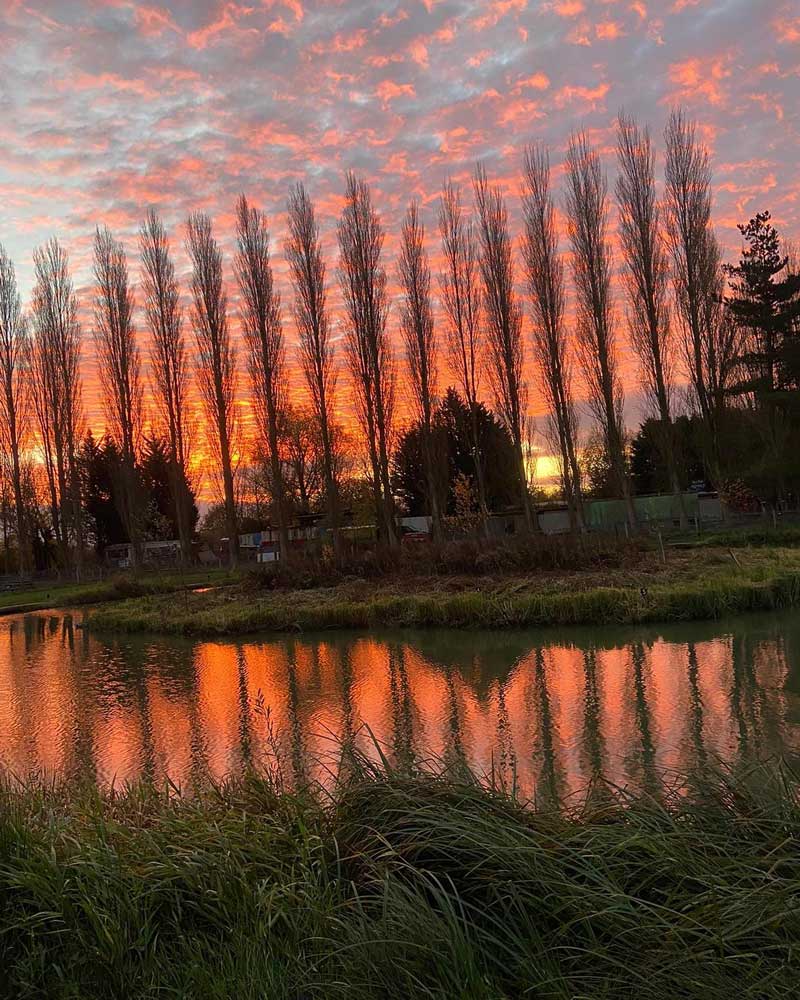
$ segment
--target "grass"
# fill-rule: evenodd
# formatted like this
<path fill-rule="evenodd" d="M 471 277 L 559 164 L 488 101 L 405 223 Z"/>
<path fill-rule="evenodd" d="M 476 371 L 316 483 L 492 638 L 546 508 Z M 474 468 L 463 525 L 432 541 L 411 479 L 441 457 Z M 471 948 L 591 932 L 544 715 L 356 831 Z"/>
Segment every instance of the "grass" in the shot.
<path fill-rule="evenodd" d="M 82 583 L 54 583 L 0 593 L 0 613 L 9 613 L 17 609 L 29 611 L 58 607 L 74 606 L 114 601 L 138 596 L 171 593 L 193 587 L 230 582 L 231 576 L 226 570 L 190 570 L 183 574 L 173 571 L 165 573 L 119 574 L 105 580 Z"/>
<path fill-rule="evenodd" d="M 456 575 L 347 580 L 331 586 L 292 590 L 266 590 L 249 580 L 201 594 L 189 594 L 180 603 L 161 596 L 147 596 L 91 610 L 87 625 L 96 631 L 153 632 L 192 635 L 223 635 L 262 631 L 283 631 L 386 627 L 512 628 L 557 625 L 625 624 L 710 619 L 751 611 L 785 608 L 800 603 L 800 551 L 792 548 L 758 548 L 748 549 L 706 548 L 699 550 L 667 551 L 665 563 L 657 552 L 643 550 L 623 565 L 562 572 L 504 573 L 496 576 Z"/>
<path fill-rule="evenodd" d="M 0 790 L 0 996 L 16 998 L 268 998 L 498 1000 L 523 997 L 664 1000 L 671 998 L 774 1000 L 796 995 L 800 908 L 800 813 L 795 776 L 778 766 L 680 781 L 656 800 L 600 785 L 582 809 L 526 808 L 509 790 L 482 787 L 471 775 L 394 768 L 351 756 L 343 782 L 330 794 L 284 791 L 279 781 L 249 777 L 184 798 L 142 785 L 117 794 L 38 785 Z"/>
<path fill-rule="evenodd" d="M 682 546 L 696 548 L 705 548 L 724 547 L 733 548 L 758 547 L 773 547 L 792 548 L 800 547 L 800 525 L 789 525 L 777 527 L 770 527 L 762 522 L 743 528 L 733 528 L 729 530 L 712 532 L 695 537 L 688 536 L 676 543 Z"/>

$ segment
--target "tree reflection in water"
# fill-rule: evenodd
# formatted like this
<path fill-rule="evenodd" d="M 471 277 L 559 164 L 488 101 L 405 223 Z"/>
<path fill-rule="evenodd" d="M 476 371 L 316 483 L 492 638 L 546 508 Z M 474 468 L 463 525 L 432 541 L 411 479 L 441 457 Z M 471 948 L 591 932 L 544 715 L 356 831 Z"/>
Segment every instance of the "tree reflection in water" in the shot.
<path fill-rule="evenodd" d="M 218 781 L 247 767 L 265 768 L 277 752 L 288 781 L 329 780 L 342 764 L 341 746 L 350 746 L 400 762 L 434 759 L 449 765 L 463 764 L 543 801 L 562 801 L 565 795 L 584 792 L 598 776 L 656 794 L 666 770 L 687 771 L 720 759 L 736 766 L 758 756 L 795 755 L 800 746 L 800 624 L 792 614 L 656 629 L 510 633 L 419 632 L 260 637 L 210 642 L 138 637 L 102 638 L 78 629 L 71 614 L 49 613 L 0 620 L 0 763 L 14 774 L 91 775 L 101 784 L 145 777 L 190 786 L 209 777 Z"/>

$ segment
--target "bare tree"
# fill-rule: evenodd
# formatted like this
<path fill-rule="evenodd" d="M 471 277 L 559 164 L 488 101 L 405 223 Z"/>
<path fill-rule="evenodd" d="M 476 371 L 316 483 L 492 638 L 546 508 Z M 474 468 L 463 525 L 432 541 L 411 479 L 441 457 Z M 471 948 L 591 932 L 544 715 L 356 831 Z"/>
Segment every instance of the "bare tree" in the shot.
<path fill-rule="evenodd" d="M 694 124 L 688 121 L 680 109 L 671 113 L 665 132 L 666 150 L 665 180 L 666 184 L 666 225 L 672 259 L 676 309 L 680 322 L 682 349 L 695 403 L 702 420 L 706 437 L 706 459 L 712 481 L 719 485 L 721 476 L 719 426 L 725 404 L 726 391 L 734 376 L 736 339 L 722 307 L 722 277 L 719 248 L 711 223 L 711 172 L 707 150 L 697 143 Z"/>
<path fill-rule="evenodd" d="M 266 218 L 260 210 L 249 205 L 245 196 L 241 195 L 237 203 L 237 250 L 235 266 L 241 297 L 242 327 L 248 351 L 248 365 L 253 401 L 263 448 L 269 457 L 274 505 L 277 517 L 281 554 L 281 559 L 288 561 L 291 557 L 289 543 L 288 516 L 279 445 L 279 425 L 285 404 L 286 367 L 279 294 L 274 286 L 270 257 L 269 236 Z"/>
<path fill-rule="evenodd" d="M 401 309 L 401 323 L 410 378 L 411 395 L 420 425 L 423 458 L 432 523 L 432 536 L 437 540 L 441 538 L 441 514 L 434 470 L 433 437 L 433 416 L 437 375 L 437 356 L 430 288 L 430 268 L 424 242 L 425 232 L 418 202 L 414 199 L 409 206 L 402 226 L 399 268 L 400 285 L 403 291 L 403 301 Z"/>
<path fill-rule="evenodd" d="M 384 231 L 373 205 L 368 184 L 350 171 L 346 178 L 345 206 L 338 225 L 338 238 L 340 250 L 339 277 L 346 313 L 346 343 L 348 360 L 352 375 L 359 418 L 367 440 L 376 513 L 385 540 L 391 545 L 397 541 L 389 466 L 395 384 L 394 360 L 386 330 L 388 303 L 386 289 L 387 277 L 381 259 Z"/>
<path fill-rule="evenodd" d="M 550 418 L 550 436 L 559 456 L 563 489 L 573 530 L 584 528 L 580 470 L 576 445 L 577 431 L 575 408 L 571 390 L 572 369 L 564 320 L 565 298 L 564 265 L 558 251 L 558 237 L 553 200 L 550 189 L 550 166 L 548 153 L 545 147 L 533 145 L 526 150 L 524 162 L 523 214 L 524 218 L 523 252 L 533 315 L 533 341 L 543 395 L 548 403 Z"/>
<path fill-rule="evenodd" d="M 659 422 L 659 446 L 669 479 L 670 489 L 678 503 L 681 526 L 685 528 L 687 520 L 678 472 L 675 436 L 671 410 L 671 398 L 673 383 L 673 351 L 668 300 L 669 267 L 661 233 L 661 209 L 656 197 L 654 172 L 655 158 L 647 128 L 641 129 L 633 119 L 620 114 L 617 129 L 617 153 L 619 172 L 616 183 L 616 193 L 619 210 L 619 236 L 626 267 L 625 276 L 630 340 L 639 362 L 645 396 Z"/>
<path fill-rule="evenodd" d="M 524 377 L 524 349 L 522 335 L 522 310 L 514 289 L 514 269 L 506 206 L 499 188 L 490 185 L 483 167 L 477 166 L 473 186 L 479 220 L 480 258 L 488 347 L 490 359 L 489 374 L 496 399 L 497 410 L 511 437 L 517 458 L 520 495 L 526 526 L 530 530 L 537 526 L 529 489 L 525 457 L 527 386 Z"/>
<path fill-rule="evenodd" d="M 328 518 L 337 557 L 341 550 L 339 485 L 337 473 L 336 442 L 333 425 L 334 402 L 336 387 L 336 375 L 327 304 L 326 269 L 313 204 L 301 183 L 291 189 L 288 204 L 289 237 L 284 246 L 289 264 L 294 293 L 294 315 L 299 337 L 299 357 L 318 425 L 322 448 L 325 494 Z"/>
<path fill-rule="evenodd" d="M 488 510 L 486 500 L 484 456 L 479 437 L 478 418 L 479 395 L 484 346 L 481 334 L 481 296 L 478 249 L 473 224 L 464 218 L 459 188 L 447 181 L 442 192 L 439 216 L 439 226 L 444 264 L 439 281 L 446 324 L 450 370 L 469 409 L 471 421 L 471 443 L 480 512 L 484 533 L 488 533 Z"/>
<path fill-rule="evenodd" d="M 70 544 L 74 544 L 74 569 L 79 579 L 82 571 L 83 545 L 83 525 L 77 452 L 83 418 L 80 373 L 80 327 L 77 317 L 77 303 L 70 275 L 67 254 L 54 237 L 45 246 L 34 251 L 35 284 L 33 294 L 32 391 L 51 504 L 52 527 L 64 567 L 70 562 Z"/>
<path fill-rule="evenodd" d="M 186 248 L 192 263 L 191 289 L 193 298 L 192 318 L 198 351 L 198 380 L 208 419 L 214 425 L 212 444 L 216 452 L 222 476 L 226 525 L 229 549 L 229 562 L 232 568 L 238 565 L 238 532 L 236 499 L 232 458 L 233 441 L 237 430 L 235 412 L 236 378 L 236 358 L 227 323 L 227 296 L 223 279 L 221 250 L 213 236 L 210 218 L 205 213 L 192 213 L 188 218 Z"/>
<path fill-rule="evenodd" d="M 28 439 L 28 404 L 26 379 L 29 351 L 27 322 L 23 316 L 13 263 L 0 244 L 0 437 L 10 462 L 10 476 L 14 502 L 20 571 L 26 572 L 32 568 L 32 558 L 29 520 L 24 492 L 21 453 Z"/>
<path fill-rule="evenodd" d="M 170 466 L 170 482 L 183 562 L 188 562 L 191 556 L 191 497 L 188 490 L 191 435 L 187 417 L 189 374 L 179 290 L 167 235 L 161 221 L 152 208 L 148 213 L 140 231 L 140 249 L 145 314 L 151 337 L 150 358 L 155 399 L 164 427 L 169 448 Z"/>
<path fill-rule="evenodd" d="M 121 466 L 120 482 L 116 484 L 114 499 L 132 546 L 134 566 L 140 562 L 143 504 L 136 466 L 141 439 L 143 419 L 143 394 L 140 357 L 133 324 L 134 296 L 129 284 L 127 260 L 124 247 L 114 239 L 108 228 L 96 229 L 94 248 L 94 273 L 96 284 L 95 310 L 95 345 L 97 351 L 99 378 L 103 394 L 108 433 L 118 449 Z"/>
<path fill-rule="evenodd" d="M 618 374 L 613 304 L 611 294 L 611 252 L 607 237 L 607 181 L 598 156 L 588 145 L 585 133 L 572 135 L 568 145 L 566 209 L 572 252 L 573 273 L 577 296 L 577 347 L 587 386 L 590 406 L 601 429 L 618 493 L 625 501 L 628 524 L 635 529 L 636 517 L 626 464 L 623 418 L 623 393 Z"/>

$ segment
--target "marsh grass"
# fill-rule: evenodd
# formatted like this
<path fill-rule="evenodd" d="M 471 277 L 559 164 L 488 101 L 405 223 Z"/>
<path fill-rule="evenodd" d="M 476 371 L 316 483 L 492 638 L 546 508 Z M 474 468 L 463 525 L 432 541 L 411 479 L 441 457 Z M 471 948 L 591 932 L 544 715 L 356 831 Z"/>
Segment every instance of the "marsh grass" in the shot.
<path fill-rule="evenodd" d="M 776 764 L 737 774 L 725 771 L 668 782 L 659 797 L 634 796 L 600 783 L 583 805 L 533 808 L 502 787 L 487 787 L 463 769 L 395 767 L 350 754 L 344 778 L 332 792 L 310 789 L 290 794 L 276 779 L 251 776 L 188 796 L 143 785 L 107 795 L 88 787 L 5 786 L 0 793 L 0 995 L 5 997 L 98 998 L 180 997 L 291 998 L 549 998 L 782 998 L 796 995 L 797 943 L 800 939 L 800 812 L 794 775 Z"/>
<path fill-rule="evenodd" d="M 285 591 L 253 591 L 249 585 L 225 588 L 180 602 L 157 596 L 124 601 L 93 610 L 87 624 L 96 631 L 153 632 L 193 635 L 220 635 L 252 632 L 400 627 L 442 627 L 473 629 L 666 622 L 711 619 L 752 611 L 782 609 L 800 604 L 800 560 L 796 550 L 753 550 L 733 559 L 728 551 L 721 549 L 673 554 L 674 562 L 662 565 L 654 554 L 645 568 L 550 576 L 534 574 L 481 581 L 475 578 L 398 580 L 382 585 L 361 581 L 334 587 Z"/>

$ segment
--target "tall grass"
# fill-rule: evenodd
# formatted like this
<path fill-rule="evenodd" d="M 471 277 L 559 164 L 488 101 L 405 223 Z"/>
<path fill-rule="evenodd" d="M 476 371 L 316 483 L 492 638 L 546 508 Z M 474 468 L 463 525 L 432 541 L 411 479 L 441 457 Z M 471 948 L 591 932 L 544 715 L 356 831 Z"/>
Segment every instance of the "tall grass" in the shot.
<path fill-rule="evenodd" d="M 258 594 L 249 591 L 224 591 L 183 602 L 156 597 L 127 601 L 94 610 L 87 622 L 96 631 L 153 632 L 193 635 L 220 635 L 264 631 L 284 631 L 384 627 L 448 627 L 464 629 L 639 623 L 713 619 L 738 613 L 791 607 L 800 603 L 800 566 L 775 564 L 741 568 L 731 561 L 723 567 L 714 566 L 704 578 L 672 579 L 643 586 L 620 578 L 619 585 L 571 588 L 568 581 L 558 590 L 525 586 L 478 589 L 419 592 L 410 586 L 405 593 L 370 592 L 356 597 L 337 590 Z"/>
<path fill-rule="evenodd" d="M 38 786 L 0 792 L 0 996 L 68 998 L 186 997 L 291 998 L 551 998 L 783 998 L 796 995 L 797 943 L 800 939 L 800 808 L 794 775 L 778 767 L 692 778 L 655 800 L 600 786 L 582 809 L 527 808 L 507 790 L 483 787 L 469 774 L 400 770 L 350 757 L 343 782 L 327 798 L 309 791 L 291 794 L 272 781 L 251 777 L 186 798 L 141 786 L 117 795 Z"/>

